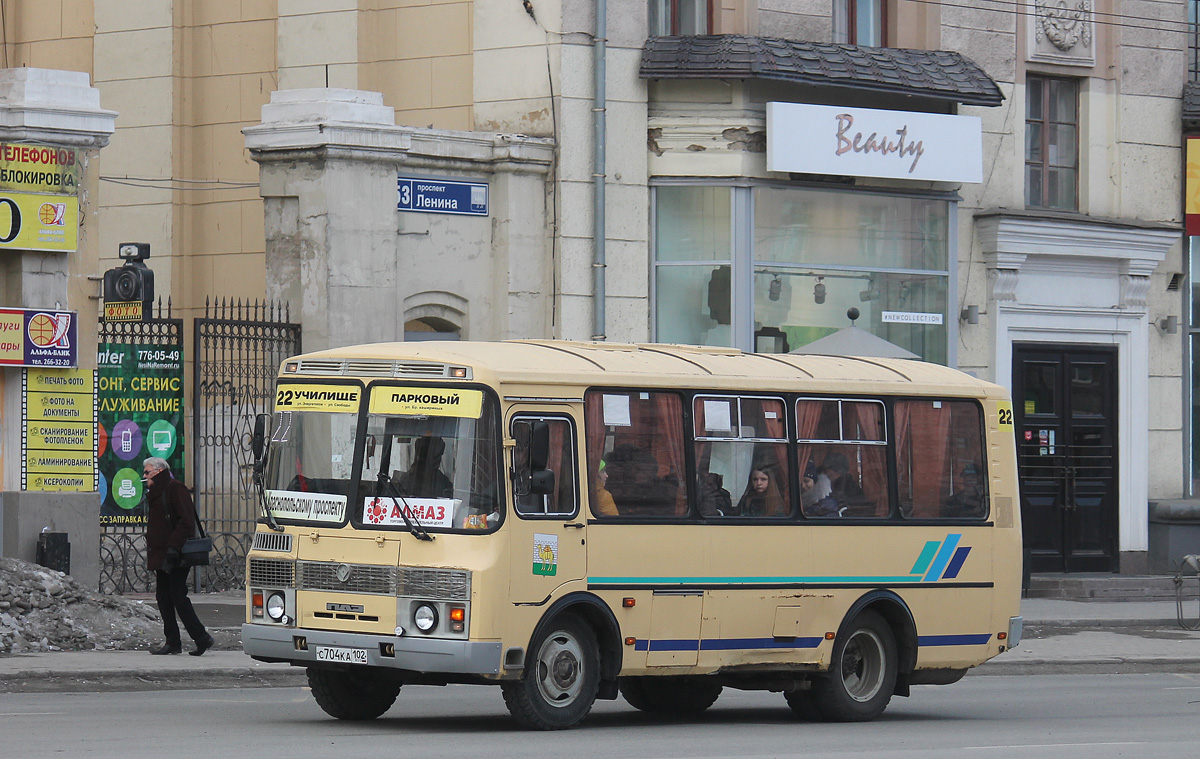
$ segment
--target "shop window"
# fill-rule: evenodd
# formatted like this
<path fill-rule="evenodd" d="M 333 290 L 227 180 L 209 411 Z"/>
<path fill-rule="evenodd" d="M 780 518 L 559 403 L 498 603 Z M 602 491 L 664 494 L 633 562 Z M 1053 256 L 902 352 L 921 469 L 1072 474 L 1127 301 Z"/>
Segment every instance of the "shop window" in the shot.
<path fill-rule="evenodd" d="M 886 46 L 887 0 L 833 0 L 833 41 L 858 45 L 879 47 Z"/>
<path fill-rule="evenodd" d="M 784 401 L 772 398 L 714 396 L 697 396 L 694 400 L 693 416 L 697 478 L 697 508 L 701 515 L 707 517 L 785 517 L 791 513 L 788 456 Z"/>
<path fill-rule="evenodd" d="M 727 187 L 673 186 L 657 188 L 655 208 L 655 252 L 656 338 L 659 342 L 732 346 L 731 207 L 731 189 Z"/>
<path fill-rule="evenodd" d="M 847 312 L 852 306 L 859 314 L 855 325 L 926 360 L 944 364 L 949 363 L 951 250 L 952 200 L 926 196 L 774 186 L 735 187 L 663 184 L 654 188 L 654 340 L 662 342 L 736 347 L 746 351 L 789 352 L 851 325 Z"/>
<path fill-rule="evenodd" d="M 1078 206 L 1078 186 L 1079 164 L 1078 134 L 1079 130 L 1078 107 L 1079 84 L 1077 80 L 1044 76 L 1028 75 L 1026 83 L 1026 116 L 1025 185 L 1026 203 L 1027 207 L 1067 210 L 1076 210 Z"/>
<path fill-rule="evenodd" d="M 585 422 L 588 475 L 591 486 L 591 509 L 596 516 L 645 517 L 681 516 L 687 512 L 687 488 L 684 481 L 685 465 L 682 402 L 677 394 L 660 392 L 595 390 L 585 393 Z"/>
<path fill-rule="evenodd" d="M 803 468 L 801 475 L 801 508 L 806 516 L 818 518 L 879 518 L 888 516 L 890 511 L 883 404 L 879 402 L 830 399 L 801 399 L 797 403 L 798 466 Z"/>
<path fill-rule="evenodd" d="M 897 466 L 900 511 L 903 516 L 911 518 L 981 518 L 988 514 L 988 495 L 981 412 L 977 404 L 963 401 L 902 400 L 895 403 Z"/>
<path fill-rule="evenodd" d="M 686 36 L 711 34 L 712 26 L 712 7 L 711 0 L 648 0 L 649 36 Z"/>

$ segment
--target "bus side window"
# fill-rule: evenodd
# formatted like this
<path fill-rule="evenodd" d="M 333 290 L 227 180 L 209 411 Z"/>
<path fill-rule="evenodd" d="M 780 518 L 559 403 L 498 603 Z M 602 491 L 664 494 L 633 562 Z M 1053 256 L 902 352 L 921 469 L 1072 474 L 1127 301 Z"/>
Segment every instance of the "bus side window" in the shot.
<path fill-rule="evenodd" d="M 570 420 L 562 418 L 543 418 L 521 417 L 513 420 L 513 436 L 517 442 L 513 455 L 514 502 L 517 513 L 526 516 L 548 515 L 561 516 L 573 515 L 577 509 L 577 472 L 573 430 Z M 554 474 L 554 489 L 548 494 L 531 493 L 529 485 L 530 469 L 529 445 L 531 441 L 530 428 L 534 420 L 544 422 L 549 428 L 549 454 L 546 467 Z"/>
<path fill-rule="evenodd" d="M 968 401 L 898 400 L 895 405 L 897 461 L 901 514 L 909 518 L 982 518 L 988 514 L 987 474 L 983 454 L 983 422 L 979 404 Z"/>

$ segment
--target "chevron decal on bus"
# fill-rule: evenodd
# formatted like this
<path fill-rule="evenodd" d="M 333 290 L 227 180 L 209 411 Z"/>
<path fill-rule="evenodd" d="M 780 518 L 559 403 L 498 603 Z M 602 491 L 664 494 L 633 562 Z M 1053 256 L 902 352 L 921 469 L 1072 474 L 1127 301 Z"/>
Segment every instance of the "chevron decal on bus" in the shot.
<path fill-rule="evenodd" d="M 915 575 L 925 582 L 933 582 L 943 579 L 952 579 L 956 578 L 972 547 L 959 546 L 962 534 L 948 534 L 944 541 L 928 541 L 910 571 L 910 575 Z"/>

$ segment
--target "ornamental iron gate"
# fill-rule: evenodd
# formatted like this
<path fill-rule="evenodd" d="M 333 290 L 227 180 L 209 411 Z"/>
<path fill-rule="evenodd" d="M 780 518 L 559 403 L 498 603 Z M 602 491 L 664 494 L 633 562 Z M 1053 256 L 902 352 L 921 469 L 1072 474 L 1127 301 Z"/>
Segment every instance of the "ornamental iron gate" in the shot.
<path fill-rule="evenodd" d="M 260 510 L 259 499 L 253 484 L 253 459 L 250 442 L 256 414 L 270 412 L 276 373 L 284 358 L 300 352 L 301 326 L 291 322 L 287 304 L 222 300 L 218 303 L 206 301 L 203 318 L 194 319 L 194 342 L 192 472 L 197 506 L 208 534 L 214 539 L 209 566 L 198 568 L 195 578 L 195 589 L 208 592 L 243 588 L 246 556 Z"/>
<path fill-rule="evenodd" d="M 145 524 L 101 524 L 99 554 L 99 591 L 103 593 L 144 593 L 153 591 L 153 577 L 146 567 Z M 99 321 L 98 344 L 118 343 L 159 347 L 178 347 L 183 350 L 183 319 L 171 319 L 171 306 L 169 298 L 165 308 L 160 297 L 157 307 L 157 317 L 140 321 L 118 322 Z M 137 471 L 141 472 L 140 461 L 135 464 Z"/>

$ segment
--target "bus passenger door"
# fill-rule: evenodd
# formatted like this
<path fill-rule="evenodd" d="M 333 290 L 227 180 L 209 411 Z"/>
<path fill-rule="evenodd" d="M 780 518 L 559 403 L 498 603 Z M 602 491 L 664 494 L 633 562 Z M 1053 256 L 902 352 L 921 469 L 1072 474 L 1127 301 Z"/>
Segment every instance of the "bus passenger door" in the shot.
<path fill-rule="evenodd" d="M 586 519 L 580 512 L 577 436 L 573 419 L 566 414 L 558 415 L 539 411 L 517 411 L 511 418 L 508 431 L 515 443 L 511 454 L 513 509 L 507 526 L 511 547 L 510 595 L 513 603 L 542 603 L 565 583 L 583 579 L 586 574 L 585 545 Z M 545 461 L 536 460 L 544 454 Z"/>

